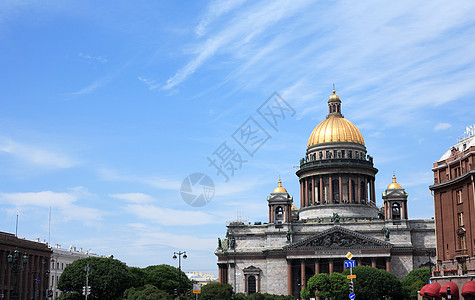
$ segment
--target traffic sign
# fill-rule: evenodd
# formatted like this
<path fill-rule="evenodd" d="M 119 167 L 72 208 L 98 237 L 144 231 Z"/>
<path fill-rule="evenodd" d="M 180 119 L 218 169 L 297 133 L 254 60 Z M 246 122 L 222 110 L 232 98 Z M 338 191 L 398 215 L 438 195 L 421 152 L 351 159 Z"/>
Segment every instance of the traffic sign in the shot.
<path fill-rule="evenodd" d="M 193 284 L 193 293 L 196 294 L 200 294 L 201 292 L 201 285 L 199 284 Z"/>
<path fill-rule="evenodd" d="M 354 267 L 356 266 L 355 260 L 350 260 L 348 261 L 344 261 L 344 264 L 345 268 Z"/>
<path fill-rule="evenodd" d="M 350 261 L 353 256 L 351 252 L 348 252 L 346 255 L 346 256 Z"/>
<path fill-rule="evenodd" d="M 347 275 L 347 279 L 355 279 L 356 277 L 356 275 Z"/>
<path fill-rule="evenodd" d="M 349 296 L 350 299 L 355 299 L 356 295 L 354 293 L 350 293 Z"/>

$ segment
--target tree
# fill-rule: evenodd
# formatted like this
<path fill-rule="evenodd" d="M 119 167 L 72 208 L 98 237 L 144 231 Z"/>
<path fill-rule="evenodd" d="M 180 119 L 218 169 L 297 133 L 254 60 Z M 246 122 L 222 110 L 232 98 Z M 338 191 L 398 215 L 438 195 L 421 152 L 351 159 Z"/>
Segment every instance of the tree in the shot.
<path fill-rule="evenodd" d="M 202 285 L 201 292 L 201 300 L 213 300 L 217 299 L 224 300 L 228 300 L 232 299 L 232 291 L 233 287 L 228 284 L 224 284 L 220 283 L 215 282 L 217 283 L 210 283 L 203 286 Z"/>
<path fill-rule="evenodd" d="M 145 276 L 144 280 L 145 284 L 150 284 L 155 286 L 159 289 L 171 295 L 174 295 L 174 290 L 178 288 L 179 274 L 177 268 L 167 265 L 163 264 L 161 265 L 149 266 L 144 269 L 143 270 Z M 192 283 L 183 271 L 181 271 L 181 292 L 185 291 L 192 288 Z"/>
<path fill-rule="evenodd" d="M 315 275 L 308 280 L 307 285 L 305 289 L 301 291 L 301 297 L 307 299 L 314 296 L 318 296 L 322 299 L 329 298 L 335 300 L 346 299 L 348 296 L 349 283 L 345 276 L 339 273 L 333 273 L 331 276 L 325 273 L 321 273 Z"/>
<path fill-rule="evenodd" d="M 386 271 L 368 266 L 359 266 L 353 268 L 353 274 L 357 276 L 354 280 L 355 293 L 358 300 L 376 300 L 390 297 L 393 299 L 402 299 L 403 295 L 401 282 L 392 274 Z M 344 276 L 349 275 L 349 269 L 347 269 L 343 272 Z"/>
<path fill-rule="evenodd" d="M 143 269 L 136 267 L 128 267 L 128 269 L 131 275 L 131 287 L 141 287 L 145 285 L 145 273 Z"/>
<path fill-rule="evenodd" d="M 138 288 L 133 287 L 128 289 L 124 292 L 124 296 L 123 299 L 126 300 L 170 300 L 174 297 L 165 292 L 158 289 L 156 286 L 152 285 L 146 285 Z"/>
<path fill-rule="evenodd" d="M 405 293 L 405 297 L 408 299 L 417 299 L 417 293 L 423 286 L 429 282 L 430 276 L 430 270 L 427 266 L 423 268 L 413 269 L 402 281 L 402 286 Z"/>
<path fill-rule="evenodd" d="M 85 269 L 88 264 L 90 269 L 89 274 L 88 285 L 91 286 L 91 293 L 89 299 L 111 300 L 120 298 L 125 290 L 130 286 L 131 276 L 126 266 L 118 260 L 110 258 L 89 257 L 84 259 L 77 260 L 65 268 L 58 282 L 58 289 L 64 292 L 69 291 L 76 293 L 82 293 L 82 289 L 86 284 L 86 273 Z M 72 298 L 63 298 L 66 299 L 74 299 Z"/>

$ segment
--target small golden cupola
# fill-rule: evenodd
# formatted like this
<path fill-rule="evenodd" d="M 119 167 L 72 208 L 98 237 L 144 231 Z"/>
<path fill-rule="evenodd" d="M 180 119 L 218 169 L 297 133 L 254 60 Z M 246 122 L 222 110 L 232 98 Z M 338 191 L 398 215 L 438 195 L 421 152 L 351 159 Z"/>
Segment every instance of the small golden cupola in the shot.
<path fill-rule="evenodd" d="M 279 186 L 275 188 L 273 192 L 274 193 L 287 193 L 287 190 L 286 189 L 282 187 L 282 183 L 280 178 L 279 177 L 278 185 Z"/>
<path fill-rule="evenodd" d="M 393 174 L 392 181 L 392 183 L 386 188 L 389 189 L 402 189 L 402 186 L 398 183 L 396 182 L 396 178 L 395 174 Z"/>

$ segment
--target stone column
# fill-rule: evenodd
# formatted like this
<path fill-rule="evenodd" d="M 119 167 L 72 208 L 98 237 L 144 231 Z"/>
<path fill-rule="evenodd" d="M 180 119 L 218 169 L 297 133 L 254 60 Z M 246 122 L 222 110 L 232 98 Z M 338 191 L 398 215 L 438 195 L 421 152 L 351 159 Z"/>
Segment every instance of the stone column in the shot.
<path fill-rule="evenodd" d="M 369 178 L 365 177 L 364 182 L 364 196 L 366 201 L 369 201 L 368 192 L 368 179 Z"/>
<path fill-rule="evenodd" d="M 361 185 L 360 178 L 358 175 L 357 180 L 357 190 L 356 201 L 357 203 L 361 203 Z"/>
<path fill-rule="evenodd" d="M 273 216 L 272 211 L 272 207 L 269 203 L 269 223 L 273 223 Z"/>
<path fill-rule="evenodd" d="M 312 176 L 311 189 L 311 202 L 313 205 L 316 201 L 315 200 L 315 176 Z"/>
<path fill-rule="evenodd" d="M 287 294 L 290 295 L 292 294 L 292 264 L 291 260 L 287 260 Z"/>
<path fill-rule="evenodd" d="M 371 266 L 374 268 L 376 268 L 376 260 L 377 259 L 373 258 L 371 260 Z"/>
<path fill-rule="evenodd" d="M 319 198 L 320 203 L 323 203 L 323 196 L 324 198 L 323 194 L 324 188 L 323 180 L 323 176 L 320 176 L 320 180 L 319 178 L 320 184 L 319 188 L 320 200 Z"/>
<path fill-rule="evenodd" d="M 375 183 L 373 178 L 371 181 L 372 198 L 372 202 L 375 203 L 376 203 L 375 188 Z"/>
<path fill-rule="evenodd" d="M 349 193 L 348 198 L 350 203 L 353 203 L 354 201 L 353 197 L 352 196 L 353 189 L 351 177 L 349 177 L 348 182 L 348 191 Z"/>
<path fill-rule="evenodd" d="M 305 263 L 305 259 L 302 259 L 301 262 L 301 290 L 303 290 L 305 288 L 306 284 L 306 280 Z"/>
<path fill-rule="evenodd" d="M 340 204 L 343 200 L 342 193 L 342 177 L 340 173 L 339 178 L 339 198 Z"/>
<path fill-rule="evenodd" d="M 387 272 L 391 272 L 390 263 L 390 258 L 386 258 L 386 270 Z"/>
<path fill-rule="evenodd" d="M 333 192 L 332 177 L 333 176 L 329 175 L 329 195 L 328 200 L 329 198 L 329 203 L 333 203 L 334 201 L 333 196 Z"/>
<path fill-rule="evenodd" d="M 330 276 L 333 272 L 333 259 L 330 259 L 329 262 L 329 274 Z"/>
<path fill-rule="evenodd" d="M 401 219 L 407 219 L 407 209 L 405 201 L 404 201 L 400 204 L 402 204 L 401 207 Z"/>
<path fill-rule="evenodd" d="M 304 186 L 303 182 L 303 179 L 301 179 L 300 182 L 300 208 L 303 208 L 303 200 L 304 198 L 303 187 L 304 189 L 303 184 Z"/>
<path fill-rule="evenodd" d="M 304 206 L 305 208 L 308 204 L 308 178 L 305 178 L 304 181 L 305 182 L 304 187 Z"/>
<path fill-rule="evenodd" d="M 315 275 L 320 273 L 320 263 L 318 258 L 316 259 L 315 260 Z"/>

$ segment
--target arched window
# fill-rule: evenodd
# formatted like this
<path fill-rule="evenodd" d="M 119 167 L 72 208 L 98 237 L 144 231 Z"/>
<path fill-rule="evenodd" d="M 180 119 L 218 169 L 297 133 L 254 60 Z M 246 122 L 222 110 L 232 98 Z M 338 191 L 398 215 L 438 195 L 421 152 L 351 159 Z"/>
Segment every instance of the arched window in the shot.
<path fill-rule="evenodd" d="M 282 206 L 277 206 L 275 212 L 275 217 L 276 223 L 282 223 L 284 218 L 284 211 Z"/>
<path fill-rule="evenodd" d="M 392 210 L 392 219 L 399 220 L 401 219 L 400 206 L 400 204 L 398 203 L 393 203 L 391 208 Z"/>
<path fill-rule="evenodd" d="M 248 278 L 247 282 L 248 286 L 248 295 L 256 293 L 256 277 L 253 275 L 249 275 Z"/>

